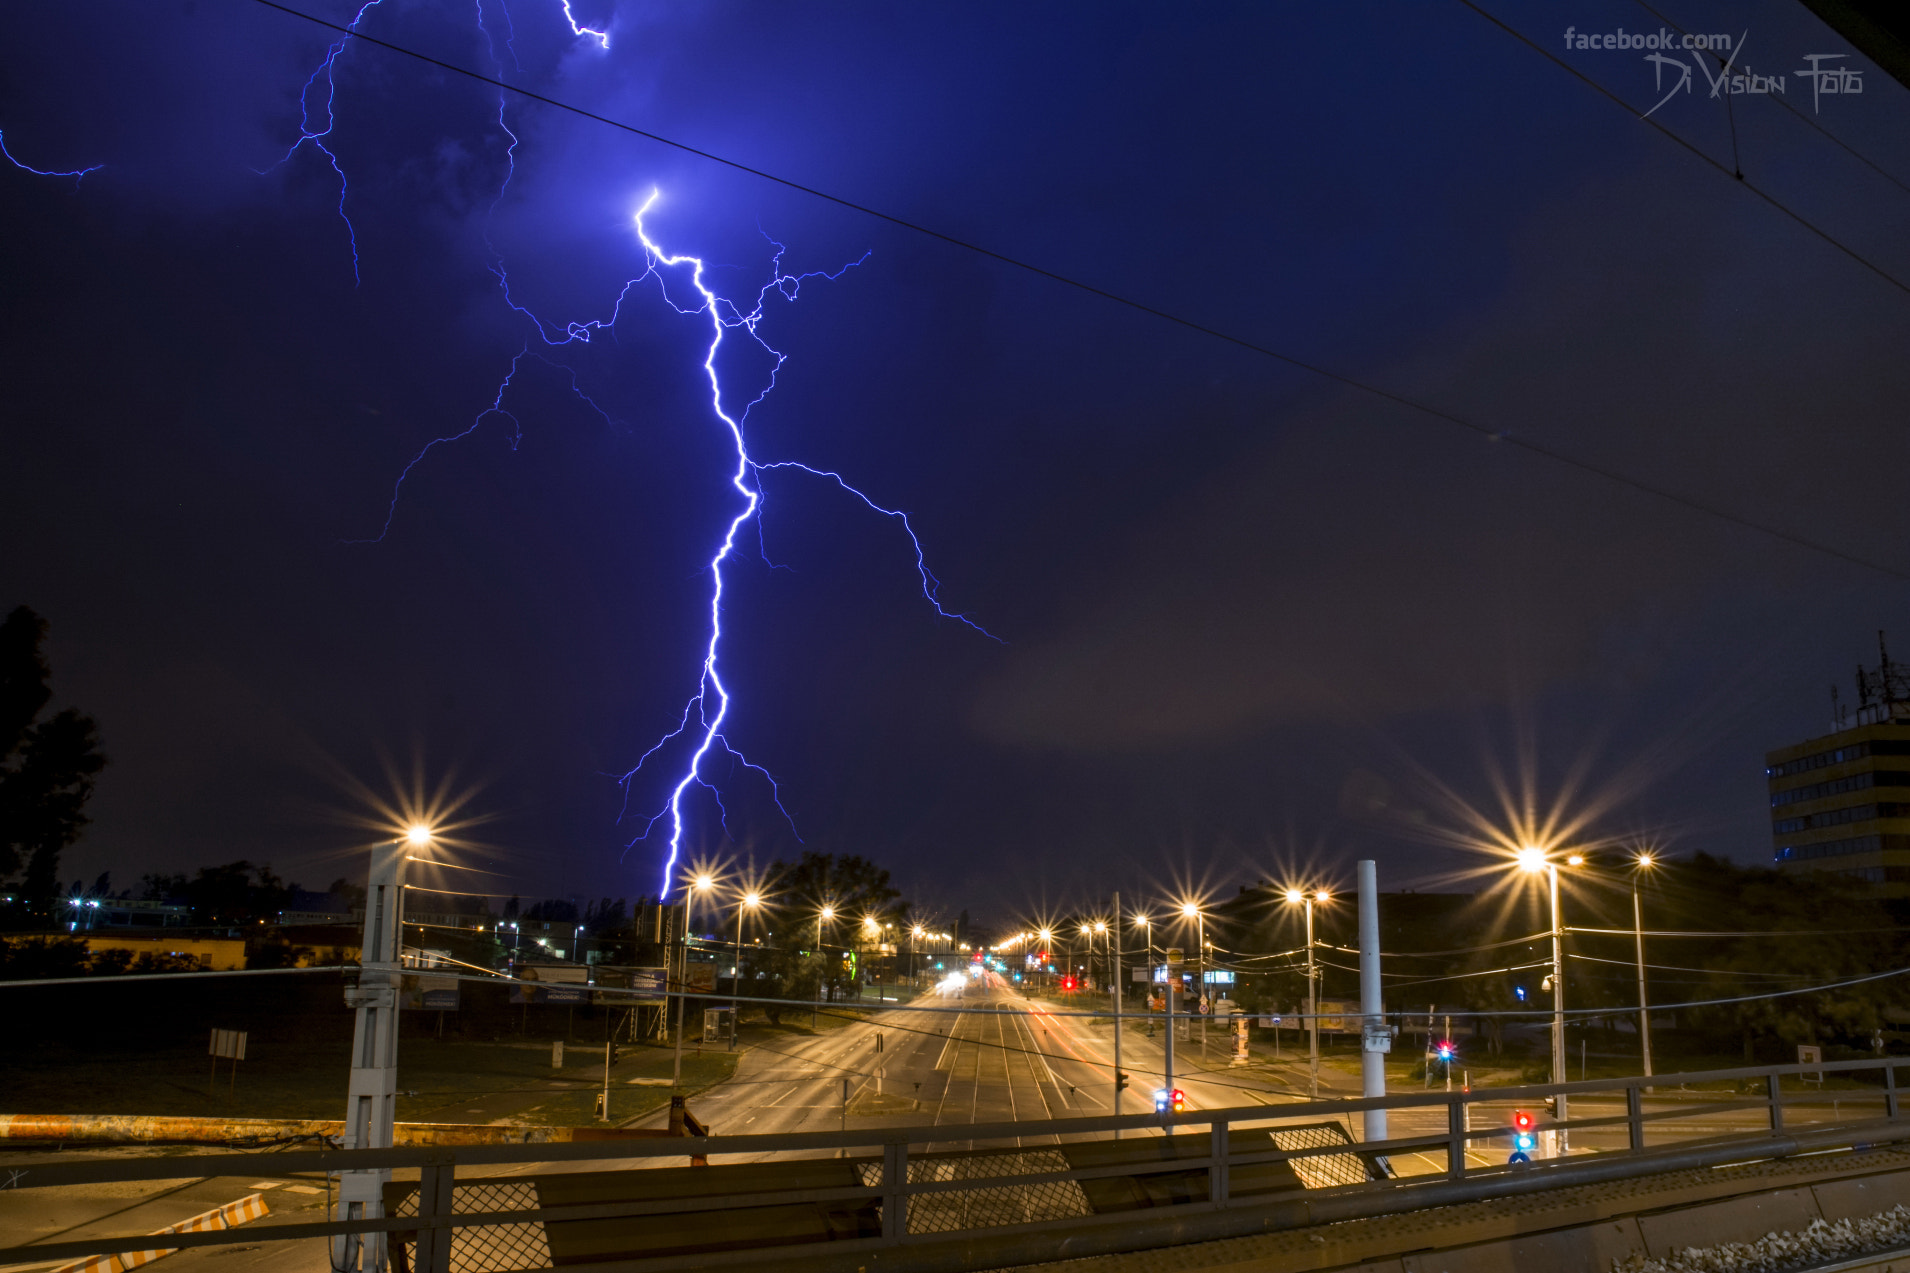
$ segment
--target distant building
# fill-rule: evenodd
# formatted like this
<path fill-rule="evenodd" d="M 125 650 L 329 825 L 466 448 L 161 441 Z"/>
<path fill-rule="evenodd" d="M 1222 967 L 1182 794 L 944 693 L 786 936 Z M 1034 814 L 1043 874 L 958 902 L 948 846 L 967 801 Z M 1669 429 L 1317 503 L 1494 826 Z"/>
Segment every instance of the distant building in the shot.
<path fill-rule="evenodd" d="M 1867 882 L 1880 896 L 1910 897 L 1910 676 L 1890 660 L 1880 635 L 1880 666 L 1857 672 L 1858 705 L 1854 711 L 1839 705 L 1833 689 L 1833 732 L 1767 753 L 1766 766 L 1775 862 L 1783 871 L 1831 871 Z"/>

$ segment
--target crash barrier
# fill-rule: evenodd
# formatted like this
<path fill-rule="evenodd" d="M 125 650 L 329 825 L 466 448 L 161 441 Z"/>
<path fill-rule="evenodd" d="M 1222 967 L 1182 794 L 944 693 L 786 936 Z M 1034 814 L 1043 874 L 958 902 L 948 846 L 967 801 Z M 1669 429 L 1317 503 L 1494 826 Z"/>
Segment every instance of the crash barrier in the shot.
<path fill-rule="evenodd" d="M 191 1170 L 201 1176 L 357 1171 L 418 1172 L 386 1187 L 386 1215 L 178 1236 L 177 1247 L 389 1233 L 392 1264 L 408 1273 L 477 1273 L 614 1263 L 620 1273 L 776 1262 L 781 1273 L 804 1270 L 905 1268 L 926 1273 L 1131 1250 L 1338 1221 L 1671 1171 L 1910 1140 L 1910 1121 L 1900 1117 L 1896 1072 L 1910 1060 L 1882 1058 L 1456 1092 L 1407 1092 L 1376 1098 L 977 1125 L 873 1128 L 841 1132 L 619 1141 L 194 1156 Z M 52 1153 L 9 1174 L 16 1189 L 178 1177 L 180 1159 L 90 1161 Z M 0 1248 L 0 1263 L 54 1260 L 140 1246 L 134 1235 Z M 1368 1143 L 1352 1140 L 1355 1116 L 1383 1108 L 1398 1128 L 1417 1121 L 1421 1130 Z M 1539 1161 L 1514 1164 L 1514 1114 L 1536 1111 Z M 681 1166 L 687 1150 L 714 1165 Z M 1555 1099 L 1566 1117 L 1546 1114 Z"/>
<path fill-rule="evenodd" d="M 152 1238 L 233 1229 L 268 1215 L 269 1209 L 261 1193 L 253 1193 L 239 1200 L 161 1229 L 147 1236 Z M 142 1250 L 119 1251 L 90 1257 L 55 1268 L 51 1273 L 125 1273 L 177 1252 L 178 1247 L 152 1247 Z"/>

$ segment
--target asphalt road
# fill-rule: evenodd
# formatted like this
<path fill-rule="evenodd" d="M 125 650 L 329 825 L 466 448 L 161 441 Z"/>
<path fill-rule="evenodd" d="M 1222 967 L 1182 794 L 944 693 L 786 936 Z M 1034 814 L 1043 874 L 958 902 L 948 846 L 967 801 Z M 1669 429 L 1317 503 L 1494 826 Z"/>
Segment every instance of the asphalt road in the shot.
<path fill-rule="evenodd" d="M 733 1078 L 694 1099 L 692 1109 L 715 1133 L 749 1135 L 924 1125 L 950 1129 L 935 1149 L 973 1148 L 961 1128 L 1115 1113 L 1112 1024 L 1022 997 L 996 976 L 955 991 L 929 991 L 911 1002 L 822 1035 L 750 1045 Z M 323 1177 L 193 1178 L 190 1152 L 179 1155 L 181 1176 L 173 1180 L 40 1191 L 0 1190 L 0 1234 L 9 1244 L 114 1232 L 148 1232 L 260 1191 L 273 1211 L 263 1225 L 322 1218 L 328 1198 Z M 1177 1046 L 1176 1080 L 1193 1110 L 1265 1105 L 1270 1113 L 1306 1098 L 1305 1061 L 1289 1052 L 1283 1064 L 1225 1065 L 1223 1039 L 1214 1034 L 1203 1066 L 1196 1022 L 1190 1038 Z M 1753 1098 L 1662 1089 L 1645 1099 L 1646 1112 L 1668 1115 L 1647 1133 L 1652 1146 L 1765 1128 L 1769 1118 L 1764 1108 L 1730 1108 Z M 230 1273 L 252 1269 L 323 1273 L 329 1266 L 321 1243 L 188 1250 L 167 1258 L 167 1267 L 181 1270 L 212 1260 Z M 1146 1113 L 1164 1077 L 1163 1031 L 1142 1019 L 1123 1028 L 1121 1068 L 1131 1076 L 1119 1112 Z M 1881 1096 L 1810 1093 L 1787 1098 L 1786 1123 L 1791 1127 L 1882 1115 Z M 1509 1150 L 1510 1105 L 1475 1106 L 1471 1126 L 1489 1136 L 1473 1141 L 1467 1157 L 1475 1167 L 1503 1163 Z M 460 1178 L 683 1165 L 675 1157 L 509 1165 L 461 1172 Z M 1444 1107 L 1391 1111 L 1391 1137 L 1444 1134 Z M 1573 1153 L 1623 1148 L 1627 1134 L 1623 1124 L 1573 1132 Z M 1444 1151 L 1396 1154 L 1393 1167 L 1406 1176 L 1445 1170 Z M 1620 1117 L 1624 1111 L 1618 1098 L 1578 1098 L 1570 1108 L 1574 1118 Z M 1321 1097 L 1358 1096 L 1356 1079 L 1323 1069 Z M 0 1181 L 9 1166 L 29 1166 L 36 1154 L 0 1154 Z M 1053 1143 L 1052 1134 L 1016 1139 L 1023 1146 Z M 662 1126 L 668 1111 L 657 1111 L 636 1125 Z M 769 1155 L 724 1155 L 716 1161 L 743 1163 Z M 1359 1117 L 1348 1114 L 1341 1123 L 1358 1140 Z M 51 1268 L 50 1263 L 12 1266 L 17 1271 Z M 104 1155 L 151 1153 L 131 1148 Z"/>

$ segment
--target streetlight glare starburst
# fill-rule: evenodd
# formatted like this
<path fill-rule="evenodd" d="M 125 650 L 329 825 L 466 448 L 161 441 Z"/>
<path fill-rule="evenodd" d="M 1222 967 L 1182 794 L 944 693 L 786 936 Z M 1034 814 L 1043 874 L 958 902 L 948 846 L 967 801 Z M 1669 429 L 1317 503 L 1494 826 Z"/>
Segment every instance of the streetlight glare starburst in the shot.
<path fill-rule="evenodd" d="M 410 825 L 406 830 L 405 839 L 411 846 L 420 848 L 428 846 L 434 842 L 434 834 L 432 829 L 428 824 L 417 822 Z"/>
<path fill-rule="evenodd" d="M 1515 860 L 1520 870 L 1529 873 L 1538 873 L 1545 869 L 1549 861 L 1549 856 L 1544 848 L 1534 845 L 1527 845 L 1518 849 L 1515 854 Z"/>

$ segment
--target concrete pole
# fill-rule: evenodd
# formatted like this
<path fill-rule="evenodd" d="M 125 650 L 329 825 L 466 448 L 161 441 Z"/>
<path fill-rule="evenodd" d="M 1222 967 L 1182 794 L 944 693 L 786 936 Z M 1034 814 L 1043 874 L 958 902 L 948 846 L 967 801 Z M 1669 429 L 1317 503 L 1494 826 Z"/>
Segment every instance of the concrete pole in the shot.
<path fill-rule="evenodd" d="M 1640 894 L 1637 880 L 1634 875 L 1632 887 L 1635 933 L 1638 995 L 1639 999 L 1639 1024 L 1642 1052 L 1642 1074 L 1647 1077 L 1653 1074 L 1651 1053 L 1649 1015 L 1642 929 L 1642 916 Z"/>
<path fill-rule="evenodd" d="M 1121 911 L 1118 891 L 1112 897 L 1113 920 L 1110 947 L 1111 997 L 1114 1025 L 1113 1057 L 1114 1061 L 1114 1079 L 1113 1108 L 1116 1115 L 1122 1114 L 1122 1073 L 1121 1064 L 1122 1038 L 1122 988 L 1120 943 Z M 1113 1137 L 1118 1140 L 1121 1133 L 1116 1129 Z"/>
<path fill-rule="evenodd" d="M 1556 864 L 1547 864 L 1552 924 L 1553 1014 L 1551 1037 L 1552 1065 L 1552 1083 L 1561 1084 L 1567 1081 L 1565 1053 L 1564 998 L 1562 947 L 1563 934 L 1560 904 L 1559 878 Z M 1561 1130 L 1554 1132 L 1557 1156 L 1564 1156 L 1569 1150 L 1568 1133 Z M 1561 1093 L 1556 1096 L 1556 1122 L 1562 1124 L 1567 1120 L 1567 1097 Z"/>
<path fill-rule="evenodd" d="M 356 1010 L 346 1116 L 340 1142 L 345 1149 L 391 1148 L 394 1130 L 403 882 L 411 845 L 403 839 L 374 847 L 369 870 L 359 980 L 346 991 L 346 1004 Z M 388 1169 L 339 1172 L 340 1219 L 375 1219 L 384 1217 L 383 1188 L 392 1173 Z M 388 1239 L 381 1233 L 343 1235 L 333 1239 L 332 1267 L 340 1273 L 386 1269 Z"/>
<path fill-rule="evenodd" d="M 1390 1048 L 1390 1036 L 1386 1026 L 1381 974 L 1376 863 L 1370 859 L 1357 862 L 1358 914 L 1362 1027 L 1362 1091 L 1365 1098 L 1382 1097 L 1386 1094 L 1385 1060 Z M 1383 1141 L 1388 1138 L 1386 1109 L 1375 1109 L 1363 1114 L 1363 1139 L 1368 1142 Z"/>
<path fill-rule="evenodd" d="M 1165 1007 L 1166 1028 L 1164 1044 L 1164 1090 L 1171 1094 L 1175 1080 L 1175 1068 L 1174 1051 L 1176 1029 L 1175 1024 L 1175 1009 L 1181 970 L 1180 963 L 1170 958 L 1167 961 L 1167 973 Z"/>
<path fill-rule="evenodd" d="M 1309 1044 L 1309 1094 L 1311 1099 L 1319 1099 L 1319 1026 L 1316 970 L 1314 943 L 1314 899 L 1310 894 L 1305 901 L 1307 960 L 1307 1013 Z"/>
<path fill-rule="evenodd" d="M 682 925 L 673 962 L 676 968 L 675 989 L 675 1004 L 676 1012 L 672 1082 L 672 1092 L 676 1097 L 682 1095 L 681 1070 L 685 1008 L 687 992 L 688 937 L 692 919 L 695 894 L 693 889 L 685 892 L 681 905 Z"/>

